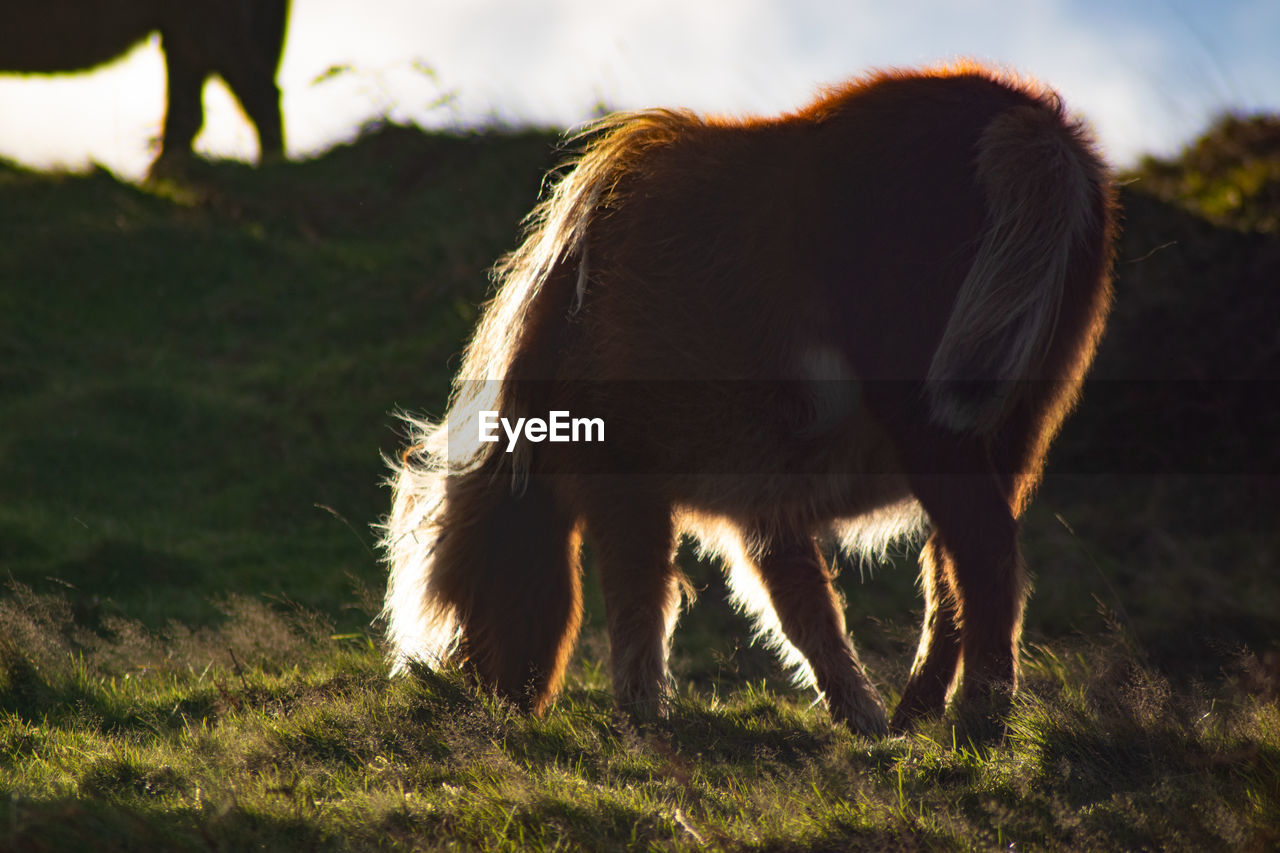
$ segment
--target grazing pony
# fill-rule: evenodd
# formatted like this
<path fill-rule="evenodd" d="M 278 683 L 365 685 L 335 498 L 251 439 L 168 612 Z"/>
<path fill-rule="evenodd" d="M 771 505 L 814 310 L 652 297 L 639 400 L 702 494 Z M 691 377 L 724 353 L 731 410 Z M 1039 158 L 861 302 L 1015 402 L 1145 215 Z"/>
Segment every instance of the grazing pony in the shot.
<path fill-rule="evenodd" d="M 19 0 L 6 9 L 0 24 L 0 73 L 58 73 L 90 70 L 123 54 L 154 32 L 159 32 L 166 63 L 168 99 L 161 150 L 152 168 L 152 174 L 174 168 L 190 155 L 192 142 L 203 124 L 202 90 L 206 78 L 218 74 L 239 100 L 256 129 L 263 158 L 283 158 L 284 149 L 279 90 L 275 80 L 283 49 L 288 15 L 288 0 L 31 0 Z"/>
<path fill-rule="evenodd" d="M 846 632 L 842 603 L 815 538 L 833 533 L 845 549 L 873 555 L 896 537 L 929 527 L 921 558 L 925 611 L 919 650 L 891 726 L 900 731 L 922 716 L 941 714 L 962 670 L 958 710 L 991 720 L 1017 686 L 1019 638 L 1026 588 L 1018 545 L 1018 518 L 1039 478 L 1049 443 L 1076 399 L 1109 310 L 1114 203 L 1107 169 L 1083 125 L 1068 118 L 1056 94 L 1035 83 L 967 63 L 933 70 L 879 72 L 827 90 L 805 109 L 775 118 L 740 120 L 658 109 L 606 118 L 590 131 L 586 149 L 531 216 L 526 241 L 496 269 L 501 284 L 468 347 L 444 422 L 411 421 L 414 442 L 395 466 L 394 499 L 382 542 L 391 570 L 385 613 L 395 669 L 458 662 L 483 684 L 537 712 L 547 707 L 561 683 L 582 617 L 578 549 L 584 536 L 592 547 L 605 598 L 615 699 L 640 719 L 663 712 L 669 690 L 668 651 L 685 584 L 672 559 L 682 534 L 725 561 L 733 596 L 804 682 L 816 685 L 834 718 L 869 736 L 889 731 L 885 709 Z M 557 414 L 600 419 L 605 440 L 552 441 Z"/>

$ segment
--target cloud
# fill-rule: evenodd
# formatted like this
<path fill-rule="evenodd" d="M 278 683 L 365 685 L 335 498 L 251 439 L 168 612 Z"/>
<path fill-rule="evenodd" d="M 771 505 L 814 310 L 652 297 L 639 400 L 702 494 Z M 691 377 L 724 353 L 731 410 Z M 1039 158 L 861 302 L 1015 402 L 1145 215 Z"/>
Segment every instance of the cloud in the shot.
<path fill-rule="evenodd" d="M 772 113 L 802 105 L 819 86 L 877 66 L 922 64 L 964 55 L 1006 63 L 1054 84 L 1072 107 L 1090 118 L 1113 158 L 1127 163 L 1143 151 L 1169 153 L 1228 105 L 1275 108 L 1280 84 L 1280 63 L 1266 37 L 1280 30 L 1280 5 L 1271 0 L 1241 0 L 1211 5 L 1186 0 L 904 0 L 891 4 L 859 0 L 505 0 L 296 0 L 281 80 L 290 146 L 294 155 L 315 152 L 351 135 L 361 122 L 380 117 L 432 126 L 501 122 L 567 126 L 587 119 L 600 103 L 617 109 L 671 104 L 720 113 Z M 141 175 L 162 111 L 163 74 L 158 49 L 152 45 L 106 73 L 62 79 L 43 88 L 0 77 L 0 152 L 45 165 L 54 157 L 76 164 L 92 157 L 128 175 Z M 219 92 L 208 97 L 209 119 L 197 145 L 205 153 L 246 157 L 254 152 L 253 134 L 229 96 Z M 332 65 L 347 65 L 351 71 L 313 82 Z M 444 91 L 457 93 L 450 107 L 437 104 Z M 419 62 L 434 68 L 436 77 L 423 74 Z"/>

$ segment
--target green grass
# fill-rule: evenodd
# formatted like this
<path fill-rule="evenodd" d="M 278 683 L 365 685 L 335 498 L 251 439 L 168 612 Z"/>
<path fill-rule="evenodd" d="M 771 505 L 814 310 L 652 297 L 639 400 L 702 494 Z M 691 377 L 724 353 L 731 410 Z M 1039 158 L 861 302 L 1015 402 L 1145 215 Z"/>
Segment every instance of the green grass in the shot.
<path fill-rule="evenodd" d="M 445 845 L 503 849 L 677 847 L 852 849 L 1003 847 L 1030 849 L 1094 848 L 1233 849 L 1277 841 L 1280 712 L 1274 702 L 1238 693 L 1228 702 L 1177 691 L 1112 639 L 1029 650 L 1027 686 L 1002 745 L 990 749 L 954 741 L 954 731 L 939 722 L 910 737 L 872 743 L 831 725 L 822 710 L 756 682 L 682 693 L 670 721 L 639 733 L 615 718 L 601 668 L 589 659 L 576 668 L 567 691 L 545 719 L 529 719 L 445 674 L 387 681 L 378 651 L 361 639 L 334 639 L 315 618 L 282 615 L 256 602 L 242 600 L 219 630 L 146 633 L 126 622 L 111 626 L 106 639 L 28 654 L 5 649 L 0 784 L 10 794 L 5 830 L 16 846 L 50 850 L 134 846 L 359 849 Z M 9 630 L 34 617 L 44 638 L 76 630 L 56 602 L 24 594 L 3 614 Z"/>
<path fill-rule="evenodd" d="M 555 155 L 555 136 L 534 132 L 439 136 L 388 126 L 315 160 L 261 169 L 204 163 L 186 183 L 139 189 L 102 174 L 42 175 L 0 164 L 0 652 L 0 849 L 759 849 L 1267 849 L 1280 843 L 1280 538 L 1273 527 L 1279 469 L 1242 428 L 1213 433 L 1189 406 L 1231 407 L 1234 397 L 1148 396 L 1139 404 L 1091 388 L 1054 454 L 1054 470 L 1024 523 L 1025 549 L 1037 583 L 1028 613 L 1025 683 L 1003 741 L 971 745 L 940 720 L 910 737 L 874 742 L 849 735 L 789 684 L 729 607 L 715 567 L 681 557 L 700 598 L 678 629 L 673 664 L 682 685 L 670 720 L 638 732 L 612 712 L 599 591 L 588 576 L 586 626 L 565 692 L 545 719 L 525 717 L 446 672 L 389 681 L 374 620 L 384 582 L 369 527 L 387 510 L 380 455 L 398 448 L 395 408 L 440 413 L 458 352 L 488 288 L 485 270 L 510 247 Z M 1099 357 L 1100 376 L 1160 375 L 1275 376 L 1270 281 L 1280 280 L 1275 159 L 1265 125 L 1219 128 L 1180 160 L 1145 164 L 1126 191 L 1115 320 Z M 905 548 L 863 579 L 857 566 L 843 567 L 850 625 L 887 700 L 895 700 L 911 658 L 918 615 L 913 552 Z M 1104 446 L 1117 458 L 1213 452 L 1216 468 L 1084 472 Z M 1220 188 L 1237 181 L 1241 204 L 1224 209 Z M 1243 447 L 1258 469 L 1236 464 Z"/>
<path fill-rule="evenodd" d="M 144 620 L 209 618 L 208 593 L 221 590 L 285 595 L 313 606 L 331 606 L 349 594 L 348 574 L 376 584 L 368 527 L 381 511 L 379 452 L 396 448 L 394 407 L 442 408 L 452 354 L 473 322 L 491 261 L 505 249 L 551 155 L 545 135 L 437 139 L 389 129 L 358 147 L 336 151 L 321 161 L 259 172 L 232 166 L 209 167 L 171 197 L 116 183 L 108 174 L 56 178 L 0 168 L 0 371 L 0 449 L 0 555 L 17 578 L 57 577 Z"/>

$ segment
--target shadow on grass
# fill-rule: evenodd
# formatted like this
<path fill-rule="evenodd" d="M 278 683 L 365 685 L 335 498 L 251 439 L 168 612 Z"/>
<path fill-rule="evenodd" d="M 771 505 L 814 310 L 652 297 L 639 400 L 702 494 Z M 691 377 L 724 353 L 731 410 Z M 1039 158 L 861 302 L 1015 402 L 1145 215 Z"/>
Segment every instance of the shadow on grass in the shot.
<path fill-rule="evenodd" d="M 92 850 L 97 851 L 248 849 L 295 849 L 340 848 L 345 847 L 316 821 L 301 816 L 287 817 L 234 806 L 174 810 L 126 805 L 112 800 L 84 797 L 37 801 L 21 799 L 0 791 L 10 805 L 6 813 L 0 811 L 0 848 L 18 851 Z"/>

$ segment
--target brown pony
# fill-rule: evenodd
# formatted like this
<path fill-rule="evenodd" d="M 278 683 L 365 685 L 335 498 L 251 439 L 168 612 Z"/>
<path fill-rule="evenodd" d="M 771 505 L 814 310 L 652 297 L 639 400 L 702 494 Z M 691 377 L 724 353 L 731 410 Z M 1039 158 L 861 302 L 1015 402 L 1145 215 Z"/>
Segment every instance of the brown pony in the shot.
<path fill-rule="evenodd" d="M 1056 94 L 1035 83 L 966 63 L 922 72 L 880 72 L 828 90 L 802 111 L 771 119 L 737 120 L 660 110 L 608 117 L 592 130 L 586 150 L 532 216 L 526 241 L 497 270 L 501 285 L 467 350 L 447 417 L 438 425 L 413 421 L 414 443 L 399 465 L 383 543 L 391 568 L 386 610 L 395 668 L 459 662 L 485 685 L 538 712 L 557 692 L 580 625 L 580 537 L 592 545 L 606 600 L 613 683 L 617 704 L 641 718 L 662 712 L 669 693 L 668 648 L 685 585 L 672 556 L 682 534 L 725 560 L 733 595 L 804 681 L 817 685 L 833 717 L 861 734 L 881 735 L 890 729 L 882 701 L 860 663 L 816 538 L 833 531 L 845 548 L 866 554 L 926 525 L 932 529 L 921 555 L 925 611 L 920 648 L 891 726 L 897 730 L 942 711 L 962 669 L 961 708 L 987 720 L 1007 703 L 1018 681 L 1018 645 L 1026 588 L 1017 540 L 1019 516 L 1040 476 L 1049 443 L 1075 401 L 1109 310 L 1113 198 L 1107 170 L 1083 125 L 1068 118 Z M 605 440 L 553 441 L 555 417 L 598 418 Z"/>
<path fill-rule="evenodd" d="M 189 156 L 192 143 L 203 123 L 202 89 L 206 79 L 215 74 L 221 77 L 240 102 L 256 129 L 263 159 L 284 156 L 280 95 L 275 79 L 283 50 L 289 0 L 30 0 L 12 3 L 0 19 L 0 73 L 54 73 L 88 70 L 117 58 L 154 32 L 160 33 L 166 64 L 168 99 L 161 152 L 152 167 L 153 173 L 176 165 Z"/>

